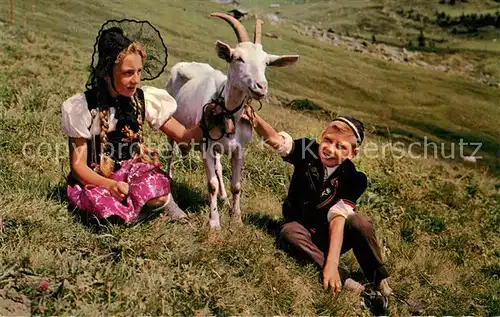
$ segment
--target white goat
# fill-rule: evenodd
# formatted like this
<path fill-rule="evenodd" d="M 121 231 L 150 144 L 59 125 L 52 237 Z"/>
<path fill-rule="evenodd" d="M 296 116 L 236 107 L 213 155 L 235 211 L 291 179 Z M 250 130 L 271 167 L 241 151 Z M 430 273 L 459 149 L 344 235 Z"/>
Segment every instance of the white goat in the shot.
<path fill-rule="evenodd" d="M 241 173 L 244 161 L 244 149 L 252 134 L 252 127 L 246 120 L 239 120 L 244 110 L 243 105 L 250 99 L 260 100 L 267 95 L 268 89 L 265 74 L 266 66 L 286 66 L 294 63 L 299 59 L 298 55 L 280 56 L 268 54 L 263 50 L 261 43 L 261 28 L 262 20 L 257 19 L 255 25 L 254 42 L 250 41 L 247 31 L 239 21 L 229 15 L 221 13 L 212 13 L 211 16 L 222 18 L 232 26 L 238 39 L 238 43 L 234 49 L 220 41 L 216 41 L 215 46 L 218 56 L 228 62 L 227 78 L 222 72 L 214 69 L 208 64 L 192 62 L 193 63 L 181 62 L 173 66 L 171 70 L 171 77 L 167 83 L 166 89 L 177 101 L 178 109 L 173 116 L 186 127 L 191 127 L 199 123 L 202 118 L 204 106 L 219 96 L 223 92 L 225 103 L 221 105 L 225 114 L 233 115 L 234 121 L 234 134 L 227 134 L 217 141 L 208 139 L 206 144 L 201 146 L 210 200 L 210 228 L 220 228 L 220 222 L 217 204 L 217 197 L 219 193 L 221 198 L 226 199 L 227 195 L 223 182 L 220 158 L 222 153 L 230 154 L 232 170 L 231 181 L 231 191 L 233 195 L 233 203 L 231 209 L 231 223 L 242 224 L 240 205 L 241 187 Z"/>

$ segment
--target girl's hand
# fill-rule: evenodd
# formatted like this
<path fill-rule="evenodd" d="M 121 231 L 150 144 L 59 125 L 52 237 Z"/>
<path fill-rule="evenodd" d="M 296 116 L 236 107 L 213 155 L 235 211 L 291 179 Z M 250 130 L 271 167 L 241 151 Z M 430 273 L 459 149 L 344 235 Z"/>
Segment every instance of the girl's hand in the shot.
<path fill-rule="evenodd" d="M 125 199 L 128 194 L 129 190 L 129 186 L 126 182 L 118 181 L 114 181 L 108 189 L 111 195 L 121 201 L 121 200 Z"/>

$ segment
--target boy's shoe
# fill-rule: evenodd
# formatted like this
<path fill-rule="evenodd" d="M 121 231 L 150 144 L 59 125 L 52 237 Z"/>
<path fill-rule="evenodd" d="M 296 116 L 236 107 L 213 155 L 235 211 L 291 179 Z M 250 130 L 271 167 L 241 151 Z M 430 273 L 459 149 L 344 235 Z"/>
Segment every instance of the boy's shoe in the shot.
<path fill-rule="evenodd" d="M 370 310 L 373 314 L 377 316 L 382 315 L 387 315 L 389 299 L 388 296 L 384 296 L 381 292 L 370 287 L 365 287 L 365 291 L 361 292 L 362 305 Z"/>

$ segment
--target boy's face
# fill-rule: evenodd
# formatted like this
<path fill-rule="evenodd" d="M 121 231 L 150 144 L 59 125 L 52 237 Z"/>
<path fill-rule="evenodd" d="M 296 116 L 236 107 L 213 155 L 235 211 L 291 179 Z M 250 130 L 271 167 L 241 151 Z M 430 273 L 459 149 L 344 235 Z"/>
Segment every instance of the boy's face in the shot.
<path fill-rule="evenodd" d="M 323 133 L 319 147 L 319 156 L 323 164 L 328 167 L 334 167 L 342 163 L 346 159 L 351 159 L 355 157 L 358 152 L 358 148 L 352 144 L 356 144 L 356 139 L 354 135 L 349 133 L 342 132 L 331 128 L 329 128 Z"/>

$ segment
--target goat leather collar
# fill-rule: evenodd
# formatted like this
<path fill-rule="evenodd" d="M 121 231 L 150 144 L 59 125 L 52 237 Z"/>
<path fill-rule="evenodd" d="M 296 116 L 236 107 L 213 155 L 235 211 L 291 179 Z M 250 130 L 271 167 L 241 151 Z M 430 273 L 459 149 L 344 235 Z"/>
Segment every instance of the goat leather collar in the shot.
<path fill-rule="evenodd" d="M 202 111 L 202 116 L 200 126 L 202 129 L 204 137 L 213 141 L 217 141 L 224 137 L 235 133 L 235 123 L 234 114 L 240 110 L 249 99 L 244 99 L 238 107 L 230 111 L 225 106 L 225 101 L 222 95 L 225 87 L 224 86 L 216 98 L 212 99 L 210 103 L 205 104 Z"/>

